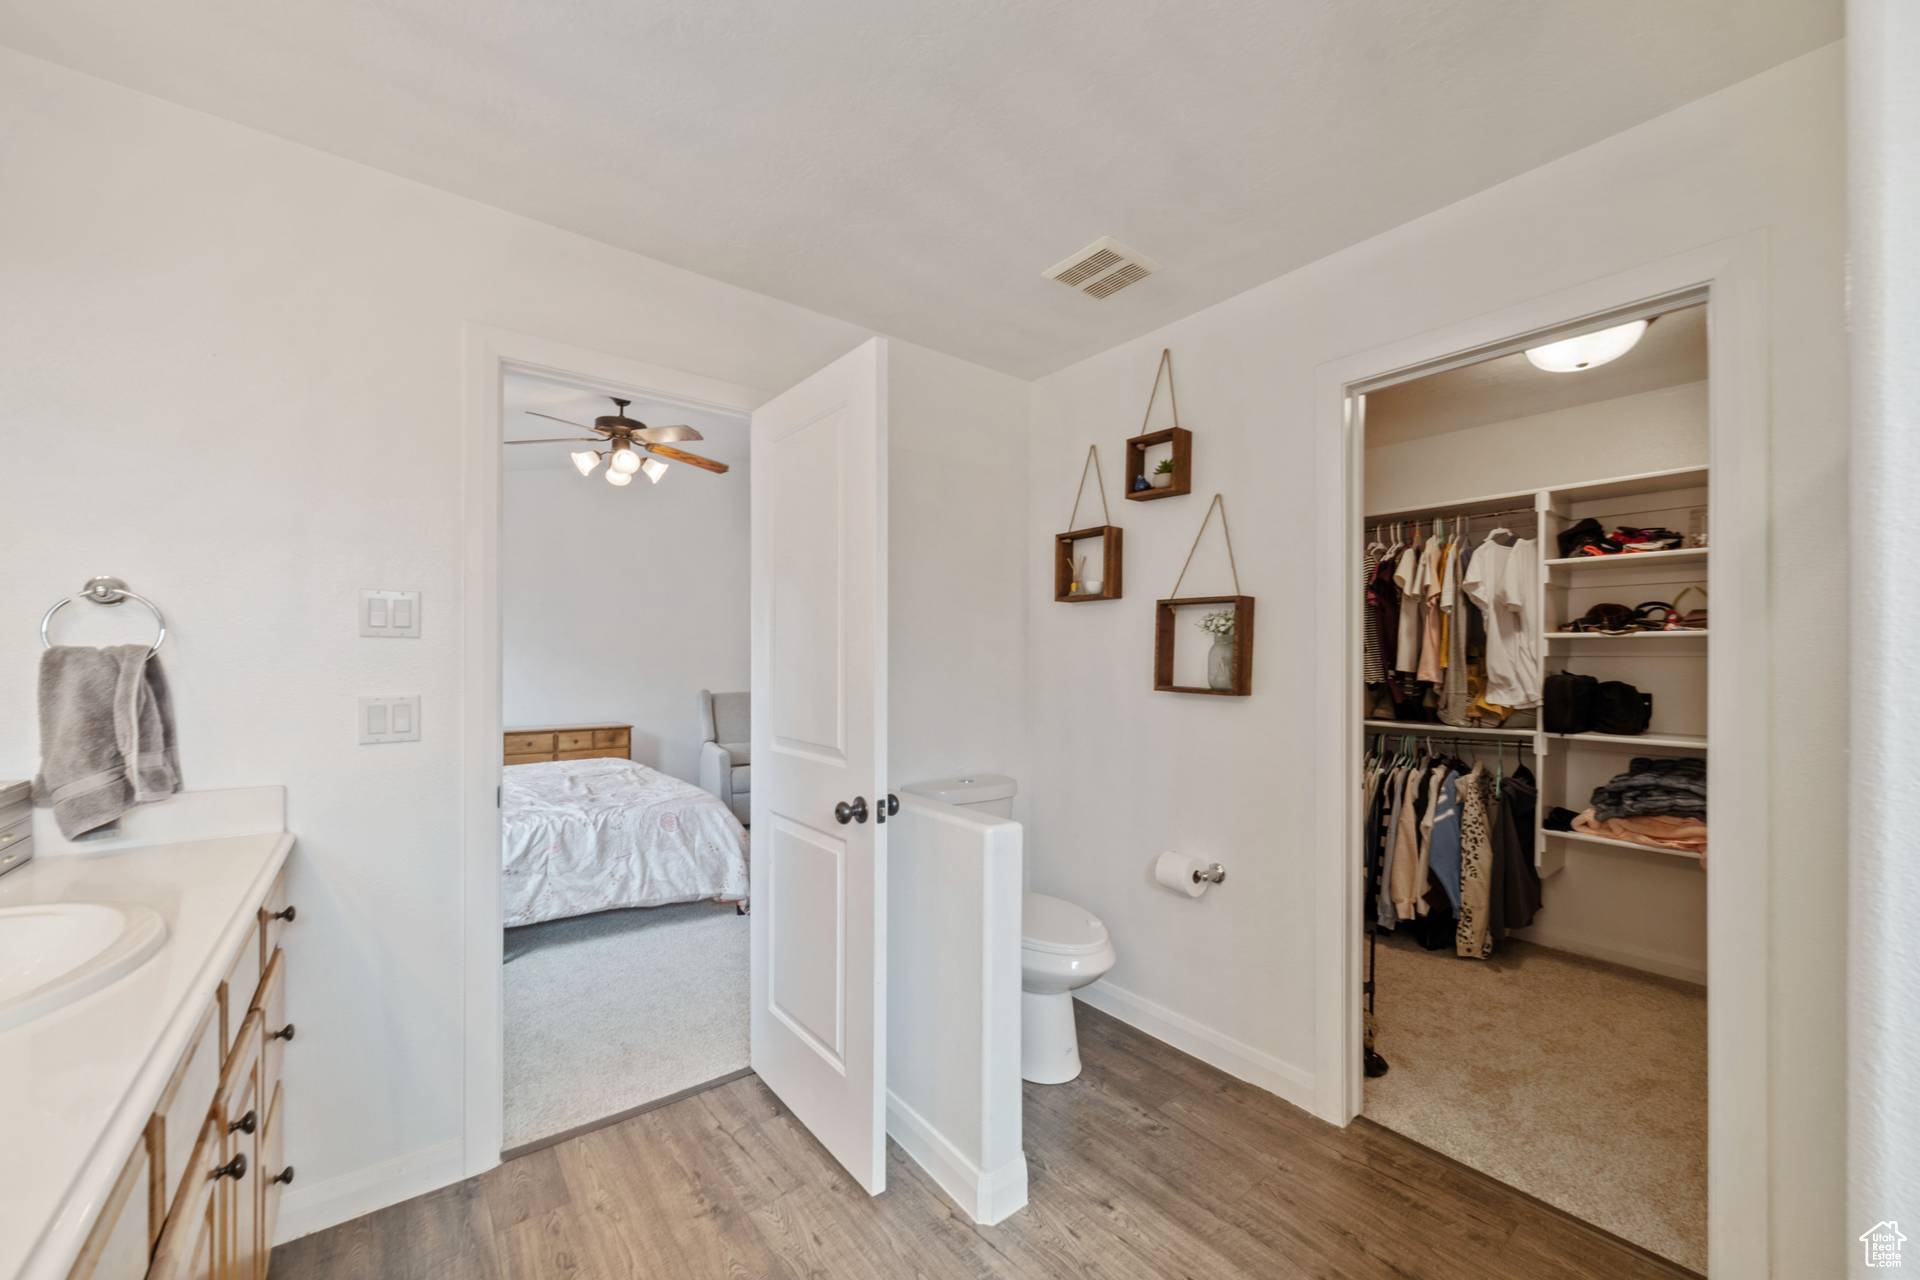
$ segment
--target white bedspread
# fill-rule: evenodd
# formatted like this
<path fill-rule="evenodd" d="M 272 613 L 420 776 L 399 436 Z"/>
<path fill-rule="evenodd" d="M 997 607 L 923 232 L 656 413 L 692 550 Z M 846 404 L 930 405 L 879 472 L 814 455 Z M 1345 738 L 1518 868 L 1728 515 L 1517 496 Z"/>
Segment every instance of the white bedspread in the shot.
<path fill-rule="evenodd" d="M 510 927 L 616 908 L 662 905 L 711 898 L 745 899 L 749 892 L 746 832 L 720 800 L 690 784 L 626 759 L 586 759 L 506 766 L 502 785 L 504 925 Z"/>

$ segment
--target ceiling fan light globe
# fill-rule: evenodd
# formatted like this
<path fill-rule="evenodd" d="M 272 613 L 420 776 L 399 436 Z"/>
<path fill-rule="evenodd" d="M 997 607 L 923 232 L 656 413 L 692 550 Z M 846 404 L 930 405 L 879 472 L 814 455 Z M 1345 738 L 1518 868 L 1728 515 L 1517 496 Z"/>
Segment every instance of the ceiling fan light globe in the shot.
<path fill-rule="evenodd" d="M 582 476 L 589 476 L 599 466 L 600 456 L 595 450 L 584 450 L 570 453 L 570 458 L 573 464 Z"/>
<path fill-rule="evenodd" d="M 657 484 L 668 469 L 668 464 L 657 459 L 649 457 L 641 462 L 640 468 L 646 475 L 651 482 Z"/>
<path fill-rule="evenodd" d="M 606 474 L 607 482 L 618 487 L 623 487 L 628 485 L 633 481 L 630 473 L 614 469 L 610 466 Z"/>
<path fill-rule="evenodd" d="M 629 446 L 622 445 L 615 448 L 609 460 L 609 467 L 613 470 L 630 476 L 640 470 L 641 461 L 637 452 Z"/>

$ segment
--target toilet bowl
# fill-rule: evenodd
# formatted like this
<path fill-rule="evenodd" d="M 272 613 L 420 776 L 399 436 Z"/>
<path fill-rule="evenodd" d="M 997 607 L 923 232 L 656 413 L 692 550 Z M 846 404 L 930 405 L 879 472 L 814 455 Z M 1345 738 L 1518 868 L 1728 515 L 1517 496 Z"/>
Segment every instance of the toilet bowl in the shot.
<path fill-rule="evenodd" d="M 1116 958 L 1106 927 L 1095 915 L 1063 899 L 1030 892 L 1023 899 L 1021 970 L 1022 974 L 1022 1077 L 1029 1082 L 1048 1084 L 1072 1081 L 1081 1071 L 1071 992 L 1097 981 L 1113 967 Z M 1017 787 L 1011 776 L 982 773 L 913 784 L 901 789 L 998 818 L 1010 818 Z"/>
<path fill-rule="evenodd" d="M 1081 1069 L 1071 992 L 1098 980 L 1112 969 L 1116 958 L 1106 926 L 1088 911 L 1062 899 L 1031 892 L 1024 897 L 1022 939 L 1022 1075 L 1027 1081 L 1044 1084 L 1064 1083 L 1077 1077 Z"/>

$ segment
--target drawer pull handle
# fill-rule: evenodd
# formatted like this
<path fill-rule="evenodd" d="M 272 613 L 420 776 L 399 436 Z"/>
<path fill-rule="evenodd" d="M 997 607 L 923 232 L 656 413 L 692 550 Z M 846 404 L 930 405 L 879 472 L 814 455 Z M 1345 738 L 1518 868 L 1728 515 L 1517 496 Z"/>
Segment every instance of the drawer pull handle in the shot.
<path fill-rule="evenodd" d="M 245 1176 L 249 1164 L 244 1154 L 237 1154 L 231 1161 L 214 1169 L 210 1175 L 211 1179 L 233 1178 L 237 1181 Z"/>
<path fill-rule="evenodd" d="M 230 1133 L 239 1132 L 251 1135 L 257 1130 L 257 1114 L 255 1110 L 249 1110 L 239 1119 L 229 1124 L 228 1129 Z"/>
<path fill-rule="evenodd" d="M 269 914 L 269 919 L 279 920 L 288 923 L 294 922 L 296 918 L 296 909 L 294 905 L 289 905 L 280 911 Z"/>
<path fill-rule="evenodd" d="M 290 1023 L 277 1031 L 268 1033 L 266 1037 L 269 1040 L 280 1040 L 290 1042 L 295 1038 L 295 1025 Z"/>
<path fill-rule="evenodd" d="M 295 1170 L 293 1166 L 288 1166 L 270 1180 L 270 1184 L 290 1185 L 294 1182 Z"/>

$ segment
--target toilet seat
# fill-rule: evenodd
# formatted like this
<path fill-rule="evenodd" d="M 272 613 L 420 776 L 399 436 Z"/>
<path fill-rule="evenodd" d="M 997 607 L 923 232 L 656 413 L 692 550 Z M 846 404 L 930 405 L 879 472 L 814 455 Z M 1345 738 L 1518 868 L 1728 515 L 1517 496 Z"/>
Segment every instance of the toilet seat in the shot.
<path fill-rule="evenodd" d="M 1046 894 L 1027 893 L 1023 901 L 1022 947 L 1028 951 L 1061 956 L 1082 956 L 1096 953 L 1110 944 L 1106 926 L 1093 914 L 1067 901 Z"/>

